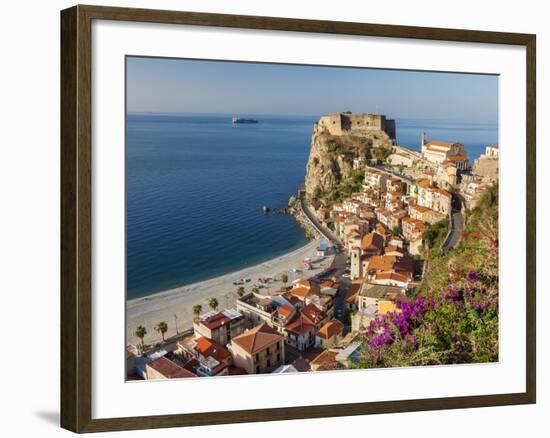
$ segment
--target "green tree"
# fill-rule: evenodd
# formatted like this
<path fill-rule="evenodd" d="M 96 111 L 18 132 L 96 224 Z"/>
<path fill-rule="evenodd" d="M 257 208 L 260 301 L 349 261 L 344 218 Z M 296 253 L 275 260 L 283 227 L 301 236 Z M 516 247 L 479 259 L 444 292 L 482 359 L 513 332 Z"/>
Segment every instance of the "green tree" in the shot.
<path fill-rule="evenodd" d="M 218 300 L 215 298 L 210 298 L 208 302 L 209 307 L 213 309 L 211 310 L 216 310 L 218 308 L 219 304 Z"/>
<path fill-rule="evenodd" d="M 281 276 L 281 280 L 284 285 L 286 286 L 287 283 L 289 279 L 287 274 L 285 273 L 284 272 Z"/>
<path fill-rule="evenodd" d="M 390 148 L 380 147 L 376 147 L 378 148 L 374 148 L 373 153 L 375 158 L 380 161 L 385 162 L 391 153 L 391 149 Z"/>
<path fill-rule="evenodd" d="M 257 293 L 259 292 L 259 288 L 255 286 L 251 288 L 252 292 Z"/>
<path fill-rule="evenodd" d="M 392 230 L 392 234 L 395 236 L 398 236 L 400 233 L 400 228 L 398 226 L 394 226 Z"/>
<path fill-rule="evenodd" d="M 196 318 L 197 317 L 201 314 L 202 310 L 202 305 L 198 304 L 193 306 L 193 314 Z"/>
<path fill-rule="evenodd" d="M 147 333 L 147 331 L 145 327 L 141 325 L 139 325 L 136 329 L 134 333 L 136 337 L 138 337 L 141 341 L 142 347 L 144 347 L 144 338 Z"/>
<path fill-rule="evenodd" d="M 239 297 L 242 297 L 243 296 L 245 292 L 245 288 L 243 286 L 239 286 L 237 289 L 237 293 Z"/>
<path fill-rule="evenodd" d="M 160 321 L 155 327 L 155 331 L 156 331 L 161 334 L 163 342 L 165 341 L 165 334 L 167 331 L 168 330 L 168 326 L 166 322 L 164 321 Z"/>

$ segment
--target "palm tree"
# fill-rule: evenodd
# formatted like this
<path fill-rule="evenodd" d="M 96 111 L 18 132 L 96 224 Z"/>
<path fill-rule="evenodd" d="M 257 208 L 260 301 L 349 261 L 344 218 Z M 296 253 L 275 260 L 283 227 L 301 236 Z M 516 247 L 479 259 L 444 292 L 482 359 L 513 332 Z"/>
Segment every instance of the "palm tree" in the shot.
<path fill-rule="evenodd" d="M 155 326 L 155 330 L 159 333 L 161 334 L 163 342 L 165 341 L 165 333 L 167 332 L 168 328 L 168 326 L 166 322 L 162 321 Z"/>
<path fill-rule="evenodd" d="M 218 308 L 219 304 L 218 300 L 215 298 L 210 298 L 208 302 L 209 307 L 215 310 Z"/>
<path fill-rule="evenodd" d="M 134 333 L 136 337 L 137 337 L 141 340 L 142 348 L 144 348 L 144 338 L 147 333 L 147 331 L 145 327 L 141 325 L 139 325 L 136 329 Z"/>
<path fill-rule="evenodd" d="M 245 292 L 245 288 L 243 286 L 239 286 L 237 289 L 237 293 L 239 297 L 243 296 Z"/>
<path fill-rule="evenodd" d="M 281 276 L 281 280 L 285 286 L 286 286 L 286 285 L 288 281 L 288 275 L 285 273 L 284 272 Z"/>
<path fill-rule="evenodd" d="M 198 304 L 193 306 L 193 315 L 198 318 L 202 311 L 202 305 Z"/>

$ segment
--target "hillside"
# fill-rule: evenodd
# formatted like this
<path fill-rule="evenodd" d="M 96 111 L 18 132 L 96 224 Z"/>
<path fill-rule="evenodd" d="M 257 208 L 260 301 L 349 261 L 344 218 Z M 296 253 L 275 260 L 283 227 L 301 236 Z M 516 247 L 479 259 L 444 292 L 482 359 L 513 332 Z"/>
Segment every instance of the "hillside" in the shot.
<path fill-rule="evenodd" d="M 424 280 L 417 294 L 399 305 L 401 311 L 384 315 L 372 322 L 363 339 L 364 346 L 361 367 L 382 367 L 492 362 L 498 361 L 498 185 L 487 189 L 476 208 L 467 213 L 467 226 L 460 244 L 457 248 L 446 253 L 431 250 Z"/>
<path fill-rule="evenodd" d="M 305 188 L 308 199 L 322 198 L 324 194 L 332 192 L 339 184 L 344 183 L 353 176 L 353 162 L 355 158 L 371 159 L 374 143 L 379 142 L 383 136 L 387 137 L 383 132 L 379 131 L 366 132 L 356 136 L 352 133 L 341 135 L 333 135 L 315 123 L 312 136 L 310 153 L 306 169 Z M 376 147 L 375 150 L 386 150 L 382 147 Z"/>

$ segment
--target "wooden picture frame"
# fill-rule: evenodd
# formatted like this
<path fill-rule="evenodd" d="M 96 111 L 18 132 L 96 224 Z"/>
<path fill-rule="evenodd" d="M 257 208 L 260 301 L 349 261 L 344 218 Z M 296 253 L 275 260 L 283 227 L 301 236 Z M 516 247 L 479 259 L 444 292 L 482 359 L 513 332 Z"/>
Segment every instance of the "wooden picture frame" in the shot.
<path fill-rule="evenodd" d="M 478 407 L 535 403 L 536 399 L 536 250 L 535 246 L 536 226 L 536 153 L 535 149 L 536 127 L 535 35 L 510 33 L 294 19 L 283 18 L 88 6 L 76 6 L 61 12 L 61 426 L 75 432 L 90 432 L 281 420 Z M 302 32 L 481 43 L 525 46 L 526 50 L 526 121 L 527 168 L 526 255 L 527 259 L 526 308 L 526 389 L 524 393 L 377 402 L 190 414 L 101 419 L 92 419 L 92 296 L 91 279 L 92 214 L 91 210 L 92 196 L 91 116 L 92 106 L 91 75 L 92 64 L 91 41 L 92 20 L 107 20 Z"/>

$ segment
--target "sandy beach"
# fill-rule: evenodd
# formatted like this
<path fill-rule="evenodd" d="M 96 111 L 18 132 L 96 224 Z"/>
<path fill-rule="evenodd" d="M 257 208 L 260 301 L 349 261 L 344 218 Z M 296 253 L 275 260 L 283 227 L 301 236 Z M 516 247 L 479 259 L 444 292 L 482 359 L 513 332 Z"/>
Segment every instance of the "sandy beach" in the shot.
<path fill-rule="evenodd" d="M 268 277 L 279 278 L 282 273 L 287 273 L 290 282 L 297 278 L 307 278 L 315 275 L 326 269 L 332 263 L 332 257 L 326 259 L 313 265 L 314 269 L 300 273 L 293 273 L 293 268 L 302 269 L 302 263 L 305 258 L 317 259 L 316 250 L 320 240 L 312 240 L 303 247 L 286 254 L 251 267 L 207 280 L 157 293 L 149 296 L 128 301 L 126 307 L 126 318 L 127 344 L 135 344 L 139 341 L 134 335 L 135 328 L 139 325 L 144 325 L 148 332 L 145 338 L 145 343 L 149 344 L 161 340 L 161 336 L 154 330 L 154 326 L 161 321 L 165 321 L 168 325 L 167 338 L 176 334 L 176 314 L 178 331 L 182 332 L 192 326 L 192 307 L 197 304 L 201 304 L 204 312 L 210 310 L 208 306 L 208 299 L 215 297 L 219 303 L 219 309 L 230 308 L 234 307 L 235 301 L 238 296 L 233 282 L 242 279 L 250 278 L 252 280 L 244 285 L 246 292 L 250 291 L 255 284 L 259 284 L 258 279 Z M 259 290 L 264 295 L 277 290 L 284 285 L 279 281 L 274 281 Z"/>

